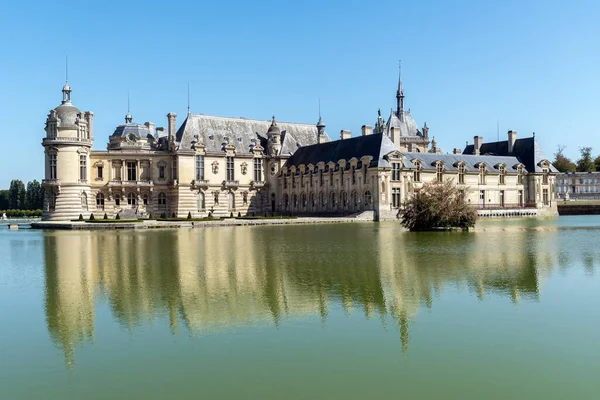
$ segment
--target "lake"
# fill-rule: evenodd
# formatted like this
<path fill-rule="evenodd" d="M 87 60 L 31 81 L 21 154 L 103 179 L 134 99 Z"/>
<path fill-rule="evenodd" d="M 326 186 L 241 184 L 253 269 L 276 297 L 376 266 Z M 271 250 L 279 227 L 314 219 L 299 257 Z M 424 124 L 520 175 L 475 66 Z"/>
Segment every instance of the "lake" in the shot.
<path fill-rule="evenodd" d="M 367 398 L 534 399 L 598 398 L 600 394 L 600 281 L 596 270 L 600 263 L 600 216 L 481 221 L 474 232 L 409 233 L 393 223 L 243 227 L 134 231 L 74 231 L 0 230 L 0 399 L 224 398 L 229 399 L 363 399 Z"/>

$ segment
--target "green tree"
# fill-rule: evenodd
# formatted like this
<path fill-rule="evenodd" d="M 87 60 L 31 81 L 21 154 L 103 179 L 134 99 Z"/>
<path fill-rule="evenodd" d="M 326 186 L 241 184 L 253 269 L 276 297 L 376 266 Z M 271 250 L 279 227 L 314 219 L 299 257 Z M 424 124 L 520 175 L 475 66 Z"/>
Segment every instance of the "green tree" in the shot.
<path fill-rule="evenodd" d="M 563 173 L 566 172 L 575 172 L 577 168 L 576 164 L 571 161 L 568 157 L 564 156 L 563 152 L 566 147 L 559 145 L 555 154 L 555 159 L 552 164 L 558 171 Z"/>
<path fill-rule="evenodd" d="M 9 190 L 0 190 L 0 210 L 6 210 L 10 208 Z"/>
<path fill-rule="evenodd" d="M 426 230 L 434 228 L 449 228 L 454 227 L 465 228 L 474 227 L 477 218 L 477 214 L 476 210 L 464 201 L 464 196 L 458 187 L 449 179 L 442 183 L 427 183 L 411 198 L 406 202 L 404 209 L 399 212 L 403 226 L 413 231 L 422 230 Z"/>
<path fill-rule="evenodd" d="M 596 171 L 600 171 L 600 156 L 598 156 L 594 159 L 595 169 Z"/>
<path fill-rule="evenodd" d="M 21 180 L 12 180 L 10 184 L 9 191 L 9 209 L 25 209 L 26 205 L 26 191 L 25 186 Z"/>
<path fill-rule="evenodd" d="M 31 210 L 42 209 L 43 203 L 43 190 L 41 184 L 36 180 L 28 182 L 26 190 L 27 202 L 27 209 Z"/>
<path fill-rule="evenodd" d="M 580 147 L 580 151 L 581 157 L 577 161 L 577 172 L 589 172 L 594 171 L 596 167 L 592 158 L 591 152 L 593 148 L 589 147 Z"/>

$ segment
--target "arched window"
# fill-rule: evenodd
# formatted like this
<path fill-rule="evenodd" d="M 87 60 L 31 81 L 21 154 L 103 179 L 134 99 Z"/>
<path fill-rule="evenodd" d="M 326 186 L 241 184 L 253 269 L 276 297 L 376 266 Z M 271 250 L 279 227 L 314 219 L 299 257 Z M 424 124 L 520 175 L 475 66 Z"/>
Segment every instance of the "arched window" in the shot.
<path fill-rule="evenodd" d="M 120 197 L 118 194 L 114 196 L 115 204 L 116 206 L 120 206 Z"/>
<path fill-rule="evenodd" d="M 309 198 L 309 203 L 312 210 L 313 208 L 313 211 L 316 207 L 315 198 L 314 193 L 310 193 Z"/>
<path fill-rule="evenodd" d="M 198 194 L 197 203 L 197 207 L 198 211 L 203 211 L 205 208 L 205 196 L 203 192 L 199 192 Z"/>
<path fill-rule="evenodd" d="M 146 193 L 145 192 L 142 196 L 143 205 L 146 206 L 148 205 L 149 201 L 149 195 Z"/>
<path fill-rule="evenodd" d="M 322 209 L 325 205 L 325 197 L 323 192 L 320 192 L 319 195 L 319 204 Z"/>
<path fill-rule="evenodd" d="M 286 212 L 289 208 L 289 197 L 287 193 L 286 192 L 283 196 L 283 200 L 284 210 L 286 210 Z"/>
<path fill-rule="evenodd" d="M 104 194 L 100 192 L 96 194 L 96 208 L 99 210 L 104 210 L 105 201 Z"/>
<path fill-rule="evenodd" d="M 343 209 L 347 209 L 348 203 L 347 194 L 346 192 L 342 192 L 341 195 L 341 199 L 342 207 Z"/>
<path fill-rule="evenodd" d="M 368 207 L 372 205 L 372 195 L 370 191 L 368 189 L 364 194 L 364 199 L 365 207 Z"/>
<path fill-rule="evenodd" d="M 351 206 L 354 208 L 352 209 L 357 209 L 358 207 L 358 196 L 356 191 L 353 191 L 351 194 Z"/>
<path fill-rule="evenodd" d="M 292 196 L 292 207 L 295 209 L 299 208 L 298 207 L 298 196 L 294 193 Z"/>
<path fill-rule="evenodd" d="M 331 202 L 330 206 L 332 210 L 336 208 L 336 196 L 335 192 L 332 192 L 330 196 L 330 200 Z"/>
<path fill-rule="evenodd" d="M 164 192 L 160 192 L 158 196 L 158 209 L 161 210 L 166 210 L 167 198 L 166 194 Z"/>
<path fill-rule="evenodd" d="M 302 193 L 301 196 L 301 204 L 303 209 L 306 209 L 307 207 L 307 198 L 305 193 Z"/>
<path fill-rule="evenodd" d="M 131 208 L 135 208 L 136 202 L 136 194 L 132 192 L 130 192 L 129 194 L 128 192 L 127 201 L 128 205 L 132 206 L 131 207 Z"/>
<path fill-rule="evenodd" d="M 86 210 L 87 211 L 88 209 L 87 196 L 86 192 L 82 192 L 81 195 L 81 206 L 82 210 Z"/>

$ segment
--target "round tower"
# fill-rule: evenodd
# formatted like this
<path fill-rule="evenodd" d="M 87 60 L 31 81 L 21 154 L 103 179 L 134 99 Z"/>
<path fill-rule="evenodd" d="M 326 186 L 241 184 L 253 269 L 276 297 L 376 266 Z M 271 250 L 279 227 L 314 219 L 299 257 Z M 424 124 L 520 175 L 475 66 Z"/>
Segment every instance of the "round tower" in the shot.
<path fill-rule="evenodd" d="M 45 130 L 46 136 L 42 142 L 45 154 L 45 179 L 43 179 L 44 199 L 43 220 L 65 220 L 76 219 L 81 213 L 87 218 L 92 208 L 93 201 L 90 188 L 90 152 L 93 142 L 93 112 L 80 112 L 71 102 L 71 88 L 67 81 L 62 89 L 63 99 L 59 106 L 51 110 L 47 117 Z"/>
<path fill-rule="evenodd" d="M 274 115 L 272 118 L 272 122 L 267 132 L 268 144 L 268 151 L 270 156 L 279 156 L 281 149 L 281 132 L 275 121 Z"/>

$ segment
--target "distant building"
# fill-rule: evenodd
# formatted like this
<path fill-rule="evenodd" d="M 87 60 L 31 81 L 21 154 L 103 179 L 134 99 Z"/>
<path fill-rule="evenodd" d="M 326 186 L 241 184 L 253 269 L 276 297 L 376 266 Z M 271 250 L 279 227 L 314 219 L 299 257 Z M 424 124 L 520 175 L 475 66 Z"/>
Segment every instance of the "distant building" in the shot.
<path fill-rule="evenodd" d="M 574 172 L 572 173 L 559 173 L 556 177 L 556 195 L 558 198 L 579 199 L 600 199 L 600 172 Z"/>
<path fill-rule="evenodd" d="M 534 138 L 516 139 L 516 131 L 508 131 L 508 141 L 484 143 L 480 136 L 475 136 L 474 144 L 443 155 L 434 140 L 430 140 L 427 123 L 420 130 L 409 112 L 404 110 L 404 93 L 400 77 L 396 94 L 397 107 L 385 123 L 379 111 L 375 128 L 364 124 L 360 136 L 352 138 L 350 131 L 341 130 L 340 140 L 332 141 L 320 116 L 316 125 L 250 119 L 188 114 L 177 130 L 175 113 L 167 114 L 167 128 L 157 127 L 152 122 L 136 123 L 128 111 L 123 125 L 116 126 L 105 151 L 93 151 L 93 112 L 80 112 L 72 103 L 69 83 L 64 85 L 62 104 L 50 111 L 46 121 L 46 135 L 42 143 L 45 149 L 45 200 L 43 214 L 44 220 L 67 220 L 95 213 L 97 217 L 106 214 L 111 218 L 120 213 L 136 216 L 156 216 L 198 217 L 281 213 L 330 215 L 366 212 L 366 217 L 378 220 L 395 219 L 406 200 L 426 182 L 440 182 L 450 178 L 464 191 L 465 199 L 484 214 L 490 210 L 526 210 L 528 215 L 555 214 L 554 193 L 555 170 Z"/>

